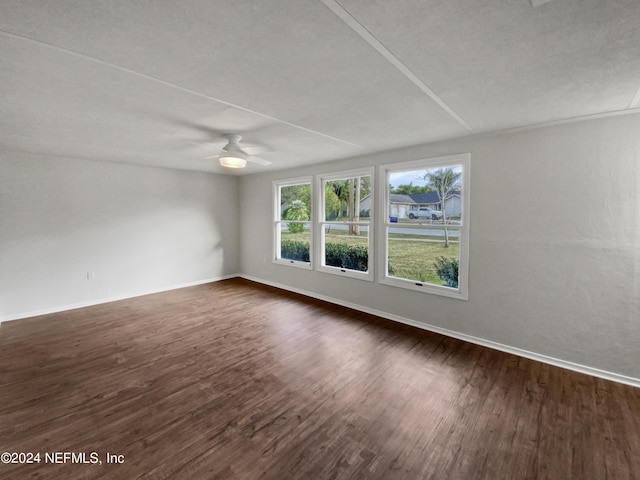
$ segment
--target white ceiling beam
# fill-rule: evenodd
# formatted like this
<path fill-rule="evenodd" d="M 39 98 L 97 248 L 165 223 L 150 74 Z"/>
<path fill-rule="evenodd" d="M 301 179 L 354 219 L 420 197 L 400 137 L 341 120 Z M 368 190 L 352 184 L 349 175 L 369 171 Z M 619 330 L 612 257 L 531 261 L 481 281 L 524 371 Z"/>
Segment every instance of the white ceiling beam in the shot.
<path fill-rule="evenodd" d="M 363 146 L 296 124 L 226 101 L 161 79 L 150 75 L 146 74 L 81 53 L 55 45 L 37 40 L 11 32 L 0 30 L 0 34 L 23 41 L 31 42 L 45 47 L 93 62 L 146 79 L 153 82 L 211 101 L 219 103 L 235 109 L 259 116 L 268 120 L 282 124 L 340 143 L 366 150 Z"/>
<path fill-rule="evenodd" d="M 352 29 L 356 33 L 405 76 L 447 113 L 461 125 L 470 133 L 475 133 L 473 129 L 447 104 L 415 74 L 405 65 L 382 43 L 347 11 L 344 7 L 334 0 L 321 0 L 326 6 Z"/>

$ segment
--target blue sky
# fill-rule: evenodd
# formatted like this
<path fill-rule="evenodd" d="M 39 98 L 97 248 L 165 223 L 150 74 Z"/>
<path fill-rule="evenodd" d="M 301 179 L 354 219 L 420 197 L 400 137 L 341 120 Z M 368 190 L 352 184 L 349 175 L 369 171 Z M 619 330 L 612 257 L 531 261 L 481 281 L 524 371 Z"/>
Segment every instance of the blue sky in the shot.
<path fill-rule="evenodd" d="M 423 186 L 426 182 L 423 178 L 425 174 L 428 170 L 436 170 L 432 169 L 421 168 L 416 170 L 392 172 L 390 175 L 390 179 L 389 183 L 394 187 L 401 185 L 406 185 L 411 183 L 415 186 Z M 455 171 L 461 171 L 461 166 L 452 166 Z"/>
<path fill-rule="evenodd" d="M 395 172 L 390 174 L 390 184 L 394 187 L 401 185 L 406 185 L 410 183 L 416 186 L 421 186 L 425 185 L 426 181 L 420 178 L 425 174 L 425 169 L 419 169 L 421 170 L 409 171 Z"/>

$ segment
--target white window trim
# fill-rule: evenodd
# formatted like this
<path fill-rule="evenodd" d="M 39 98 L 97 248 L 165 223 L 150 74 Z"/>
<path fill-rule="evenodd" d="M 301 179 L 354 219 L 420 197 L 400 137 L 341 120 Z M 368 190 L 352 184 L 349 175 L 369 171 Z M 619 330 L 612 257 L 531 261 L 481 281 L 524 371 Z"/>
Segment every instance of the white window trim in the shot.
<path fill-rule="evenodd" d="M 460 154 L 424 159 L 408 162 L 383 165 L 378 167 L 377 211 L 383 213 L 375 234 L 378 240 L 377 275 L 378 283 L 425 293 L 434 294 L 468 301 L 469 261 L 470 203 L 470 153 Z M 456 228 L 459 232 L 459 281 L 457 289 L 388 276 L 388 251 L 387 230 L 390 225 L 389 198 L 389 176 L 392 171 L 443 167 L 462 164 L 462 224 Z M 416 225 L 415 227 L 410 226 L 406 228 L 419 228 L 424 227 Z"/>
<path fill-rule="evenodd" d="M 315 242 L 314 233 L 314 223 L 315 209 L 313 208 L 314 202 L 314 185 L 312 176 L 306 176 L 292 179 L 276 180 L 273 181 L 273 219 L 272 226 L 273 230 L 272 261 L 276 264 L 305 269 L 306 270 L 312 270 L 314 259 L 314 246 Z M 310 258 L 310 262 L 306 262 L 295 260 L 280 258 L 280 253 L 281 231 L 280 224 L 293 222 L 280 219 L 280 187 L 308 184 L 310 185 L 311 210 L 310 220 L 298 222 L 309 224 L 310 232 L 310 249 L 309 254 Z"/>
<path fill-rule="evenodd" d="M 317 207 L 315 211 L 317 212 L 314 244 L 318 247 L 314 249 L 315 257 L 315 267 L 317 271 L 374 282 L 375 278 L 375 264 L 374 239 L 376 235 L 375 224 L 375 170 L 373 167 L 316 175 Z M 369 176 L 371 180 L 371 205 L 369 222 L 338 222 L 326 221 L 325 216 L 324 182 L 340 179 Z M 366 225 L 368 229 L 367 241 L 368 249 L 368 271 L 364 272 L 325 265 L 325 258 L 323 254 L 325 249 L 324 226 L 337 223 Z"/>

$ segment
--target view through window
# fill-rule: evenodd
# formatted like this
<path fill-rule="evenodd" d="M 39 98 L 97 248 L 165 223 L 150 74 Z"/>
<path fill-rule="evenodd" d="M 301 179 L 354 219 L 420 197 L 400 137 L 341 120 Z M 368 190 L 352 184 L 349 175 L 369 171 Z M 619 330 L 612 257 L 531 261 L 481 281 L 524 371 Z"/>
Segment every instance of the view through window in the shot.
<path fill-rule="evenodd" d="M 463 299 L 468 299 L 469 243 L 469 154 L 459 154 L 377 167 L 378 179 L 375 191 L 373 187 L 374 167 L 362 168 L 345 172 L 336 172 L 274 182 L 275 262 L 282 264 L 353 277 L 423 292 Z"/>
<path fill-rule="evenodd" d="M 312 207 L 311 180 L 298 183 L 276 183 L 276 219 L 275 223 L 276 241 L 276 260 L 286 263 L 311 266 L 312 227 L 311 222 Z"/>
<path fill-rule="evenodd" d="M 322 202 L 324 210 L 321 225 L 321 265 L 333 273 L 359 272 L 364 273 L 370 272 L 370 245 L 372 238 L 370 231 L 372 190 L 371 175 L 354 174 L 354 176 L 324 177 L 321 182 Z"/>
<path fill-rule="evenodd" d="M 387 186 L 385 198 L 387 214 L 385 221 L 386 245 L 386 266 L 385 279 L 399 286 L 410 286 L 417 289 L 430 286 L 460 292 L 467 279 L 461 277 L 461 261 L 466 272 L 465 178 L 464 174 L 466 159 L 459 160 L 412 162 L 411 164 L 387 167 L 386 172 Z"/>

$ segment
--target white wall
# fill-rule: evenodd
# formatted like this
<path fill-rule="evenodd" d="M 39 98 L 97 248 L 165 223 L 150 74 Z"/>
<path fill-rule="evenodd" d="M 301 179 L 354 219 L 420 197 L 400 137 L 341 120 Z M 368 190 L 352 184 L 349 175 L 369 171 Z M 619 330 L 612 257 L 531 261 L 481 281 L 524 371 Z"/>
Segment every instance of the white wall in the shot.
<path fill-rule="evenodd" d="M 248 176 L 240 179 L 241 211 L 253 213 L 241 217 L 241 272 L 247 276 L 384 313 L 517 349 L 630 378 L 640 381 L 640 117 L 636 114 L 488 136 L 478 136 L 356 158 L 313 167 Z M 471 152 L 471 212 L 469 301 L 422 294 L 364 281 L 272 264 L 272 180 L 464 152 Z"/>
<path fill-rule="evenodd" d="M 238 272 L 237 178 L 229 176 L 110 163 L 0 152 L 0 320 L 4 320 L 139 294 L 222 277 Z M 87 280 L 88 271 L 95 271 L 95 279 Z"/>

